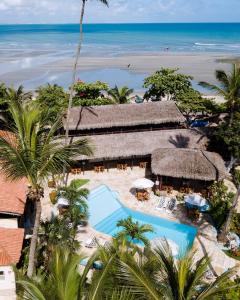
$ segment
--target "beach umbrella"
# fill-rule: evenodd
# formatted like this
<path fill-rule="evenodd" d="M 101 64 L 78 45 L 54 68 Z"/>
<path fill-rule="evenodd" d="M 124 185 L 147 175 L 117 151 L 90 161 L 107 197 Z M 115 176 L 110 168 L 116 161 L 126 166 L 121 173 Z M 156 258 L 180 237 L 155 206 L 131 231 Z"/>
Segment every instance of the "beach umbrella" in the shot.
<path fill-rule="evenodd" d="M 184 197 L 185 203 L 188 208 L 191 208 L 200 210 L 202 212 L 209 210 L 209 206 L 208 201 L 204 198 L 197 194 L 191 194 L 193 195 L 188 195 Z"/>
<path fill-rule="evenodd" d="M 132 187 L 136 188 L 137 189 L 145 189 L 152 188 L 154 186 L 154 182 L 146 178 L 141 178 L 136 180 L 135 180 L 132 185 Z"/>
<path fill-rule="evenodd" d="M 59 197 L 57 203 L 58 206 L 69 206 L 69 202 L 66 198 L 62 197 Z"/>
<path fill-rule="evenodd" d="M 178 255 L 179 251 L 179 247 L 173 240 L 169 239 L 159 238 L 160 237 L 156 238 L 151 241 L 150 240 L 150 244 L 153 249 L 166 244 L 167 243 L 171 251 L 173 256 L 174 256 Z"/>

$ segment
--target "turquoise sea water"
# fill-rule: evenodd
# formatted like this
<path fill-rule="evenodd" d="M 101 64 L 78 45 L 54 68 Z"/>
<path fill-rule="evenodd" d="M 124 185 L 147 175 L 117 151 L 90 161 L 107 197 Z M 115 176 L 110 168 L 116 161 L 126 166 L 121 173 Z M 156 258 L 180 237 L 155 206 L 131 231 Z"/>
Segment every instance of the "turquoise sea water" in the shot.
<path fill-rule="evenodd" d="M 158 237 L 172 240 L 178 245 L 180 254 L 184 254 L 188 248 L 192 246 L 195 237 L 197 233 L 197 229 L 194 227 L 174 222 L 158 217 L 149 215 L 136 211 L 130 209 L 121 205 L 115 192 L 111 191 L 107 186 L 102 185 L 91 191 L 89 195 L 89 207 L 90 217 L 89 222 L 96 230 L 112 236 L 113 236 L 121 229 L 115 226 L 118 220 L 127 218 L 128 216 L 132 216 L 133 220 L 137 221 L 141 224 L 150 224 L 154 227 L 154 232 L 145 234 L 148 239 L 151 240 Z"/>
<path fill-rule="evenodd" d="M 240 49 L 240 23 L 196 23 L 178 24 L 86 24 L 84 27 L 85 36 L 83 50 L 85 54 L 92 55 L 100 54 L 103 55 L 114 55 L 123 54 L 131 52 L 136 52 L 165 51 L 167 47 L 170 51 L 183 52 L 210 52 L 239 53 Z M 71 46 L 75 45 L 78 37 L 79 26 L 76 24 L 66 24 L 62 25 L 0 25 L 0 49 L 26 49 L 30 50 L 38 47 L 39 50 L 57 50 L 67 52 L 71 51 Z"/>
<path fill-rule="evenodd" d="M 84 24 L 84 42 L 81 55 L 91 57 L 111 57 L 122 56 L 131 54 L 178 53 L 213 53 L 236 56 L 240 54 L 240 23 L 205 23 L 199 24 L 190 23 L 186 24 Z M 79 24 L 63 24 L 61 25 L 0 25 L 0 81 L 4 81 L 8 85 L 18 85 L 22 84 L 28 89 L 34 89 L 48 82 L 52 84 L 57 83 L 67 89 L 71 82 L 71 71 L 72 61 L 79 35 Z M 112 67 L 106 68 L 95 67 L 88 71 L 81 70 L 78 74 L 79 79 L 89 82 L 100 79 L 112 86 L 116 85 L 121 86 L 126 85 L 133 88 L 137 92 L 142 90 L 143 79 L 149 74 L 142 72 L 138 73 Z M 62 61 L 69 61 L 68 67 L 59 66 Z"/>

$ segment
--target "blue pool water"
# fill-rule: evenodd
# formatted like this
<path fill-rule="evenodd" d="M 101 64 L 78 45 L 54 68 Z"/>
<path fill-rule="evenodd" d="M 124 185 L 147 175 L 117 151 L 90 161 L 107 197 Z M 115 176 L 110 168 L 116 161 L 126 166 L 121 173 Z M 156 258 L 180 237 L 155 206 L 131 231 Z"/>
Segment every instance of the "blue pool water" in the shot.
<path fill-rule="evenodd" d="M 154 233 L 147 233 L 146 237 L 151 240 L 157 237 L 162 237 L 174 241 L 179 247 L 181 253 L 185 253 L 188 247 L 191 247 L 197 232 L 195 227 L 170 221 L 157 217 L 138 212 L 125 207 L 119 202 L 117 193 L 112 191 L 106 185 L 102 185 L 90 192 L 89 197 L 89 205 L 90 217 L 89 222 L 96 230 L 104 233 L 113 236 L 121 229 L 116 226 L 117 221 L 131 216 L 135 222 L 136 220 L 141 224 L 151 224 L 154 228 Z"/>

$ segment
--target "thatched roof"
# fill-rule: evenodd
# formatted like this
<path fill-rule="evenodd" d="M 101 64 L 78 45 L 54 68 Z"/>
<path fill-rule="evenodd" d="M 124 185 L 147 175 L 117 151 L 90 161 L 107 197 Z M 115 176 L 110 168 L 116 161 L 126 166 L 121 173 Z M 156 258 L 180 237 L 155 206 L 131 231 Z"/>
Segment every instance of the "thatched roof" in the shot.
<path fill-rule="evenodd" d="M 180 123 L 185 121 L 185 119 L 173 101 L 160 101 L 156 102 L 152 102 L 139 104 L 104 105 L 102 106 L 82 107 L 75 107 L 70 110 L 69 127 L 70 130 L 78 130 L 104 128 L 121 127 L 141 125 L 153 125 L 171 123 Z M 65 127 L 66 118 L 63 121 Z"/>
<path fill-rule="evenodd" d="M 208 139 L 197 130 L 191 129 L 176 129 L 174 130 L 162 130 L 142 132 L 125 133 L 115 134 L 110 134 L 98 135 L 86 137 L 89 141 L 94 147 L 94 156 L 87 159 L 116 159 L 121 157 L 126 158 L 134 156 L 140 156 L 151 155 L 154 150 L 160 147 L 163 148 L 174 148 L 179 147 L 200 148 L 205 149 L 204 147 Z M 72 140 L 74 141 L 80 138 L 82 137 L 76 137 Z M 86 159 L 84 156 L 79 159 Z"/>
<path fill-rule="evenodd" d="M 220 180 L 227 177 L 227 172 L 223 160 L 219 154 L 212 152 L 205 151 L 197 149 L 178 149 L 158 149 L 153 152 L 152 157 L 151 167 L 154 174 L 159 175 L 177 178 L 181 178 L 199 180 L 209 181 Z"/>

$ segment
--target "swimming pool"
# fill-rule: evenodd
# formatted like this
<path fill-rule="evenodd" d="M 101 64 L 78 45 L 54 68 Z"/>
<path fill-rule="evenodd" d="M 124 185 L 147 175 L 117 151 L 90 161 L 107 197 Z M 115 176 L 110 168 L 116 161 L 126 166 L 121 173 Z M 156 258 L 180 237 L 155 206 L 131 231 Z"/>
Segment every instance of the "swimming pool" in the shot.
<path fill-rule="evenodd" d="M 157 237 L 162 237 L 174 241 L 179 247 L 181 253 L 185 253 L 188 247 L 192 246 L 195 237 L 197 233 L 197 229 L 195 227 L 182 224 L 139 212 L 128 208 L 122 205 L 119 201 L 118 194 L 110 189 L 106 185 L 102 185 L 91 191 L 88 198 L 89 202 L 89 207 L 90 217 L 89 221 L 91 226 L 97 230 L 106 234 L 113 236 L 121 229 L 115 226 L 118 220 L 131 216 L 135 222 L 136 220 L 141 224 L 151 224 L 154 229 L 154 233 L 146 233 L 145 236 L 150 240 L 151 240 Z"/>

